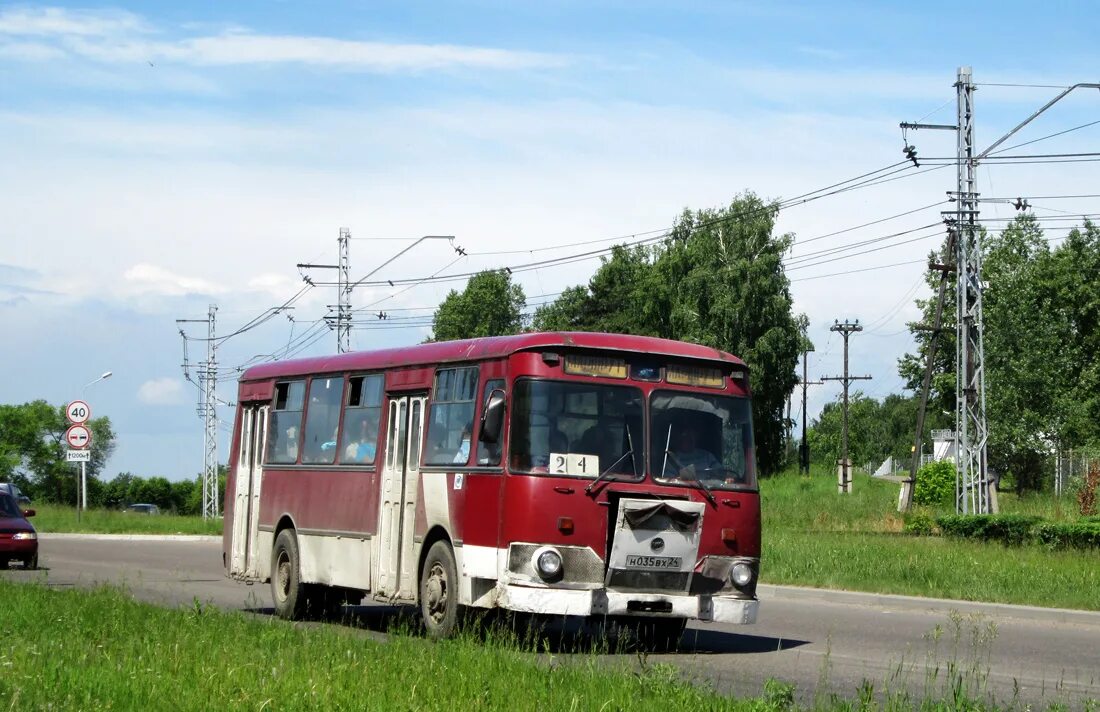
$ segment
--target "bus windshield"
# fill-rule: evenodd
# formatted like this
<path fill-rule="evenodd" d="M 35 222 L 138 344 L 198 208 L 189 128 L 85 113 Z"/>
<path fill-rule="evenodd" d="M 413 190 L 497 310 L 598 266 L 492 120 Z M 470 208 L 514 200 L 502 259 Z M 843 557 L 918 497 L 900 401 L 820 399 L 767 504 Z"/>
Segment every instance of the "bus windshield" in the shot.
<path fill-rule="evenodd" d="M 651 398 L 651 466 L 657 481 L 676 483 L 699 482 L 708 489 L 755 487 L 755 473 L 750 401 L 746 398 L 671 391 L 656 391 Z"/>
<path fill-rule="evenodd" d="M 605 473 L 608 478 L 638 480 L 645 473 L 644 400 L 639 388 L 576 381 L 564 382 L 527 379 L 519 379 L 514 388 L 510 442 L 510 464 L 512 472 L 518 472 L 595 477 Z"/>

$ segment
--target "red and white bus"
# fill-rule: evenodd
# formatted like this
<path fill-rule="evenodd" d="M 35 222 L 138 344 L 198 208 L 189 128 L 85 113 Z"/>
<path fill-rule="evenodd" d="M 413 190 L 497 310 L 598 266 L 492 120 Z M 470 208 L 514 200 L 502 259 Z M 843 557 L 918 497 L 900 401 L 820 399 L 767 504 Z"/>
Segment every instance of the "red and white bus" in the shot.
<path fill-rule="evenodd" d="M 271 363 L 247 369 L 240 381 L 225 510 L 223 558 L 228 577 L 271 584 L 276 612 L 287 619 L 364 598 L 418 605 L 430 635 L 450 635 L 462 608 L 498 608 L 531 613 L 602 617 L 635 623 L 654 640 L 677 641 L 687 620 L 755 623 L 760 549 L 760 510 L 755 468 L 747 365 L 734 356 L 708 347 L 654 338 L 594 333 L 530 333 Z"/>

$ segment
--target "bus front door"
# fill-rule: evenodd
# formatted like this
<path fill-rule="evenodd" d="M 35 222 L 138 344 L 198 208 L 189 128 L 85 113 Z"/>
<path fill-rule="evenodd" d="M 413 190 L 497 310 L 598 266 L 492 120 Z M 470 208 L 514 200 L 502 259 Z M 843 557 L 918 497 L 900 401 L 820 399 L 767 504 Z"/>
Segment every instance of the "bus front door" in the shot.
<path fill-rule="evenodd" d="M 390 397 L 389 404 L 385 459 L 382 472 L 380 517 L 378 531 L 378 575 L 373 589 L 376 597 L 386 599 L 414 600 L 417 576 L 413 545 L 420 452 L 424 425 L 425 395 Z"/>
<path fill-rule="evenodd" d="M 239 578 L 255 578 L 259 576 L 258 526 L 263 457 L 267 428 L 268 406 L 242 408 L 242 426 L 235 484 L 230 575 Z"/>

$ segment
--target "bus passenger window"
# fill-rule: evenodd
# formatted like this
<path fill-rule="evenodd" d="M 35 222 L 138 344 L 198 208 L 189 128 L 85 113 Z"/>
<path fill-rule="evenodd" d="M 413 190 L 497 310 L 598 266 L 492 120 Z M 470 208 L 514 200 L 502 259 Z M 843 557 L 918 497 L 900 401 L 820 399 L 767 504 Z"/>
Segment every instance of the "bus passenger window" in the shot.
<path fill-rule="evenodd" d="M 366 376 L 355 376 L 350 379 L 348 397 L 345 407 L 343 433 L 340 449 L 340 460 L 342 464 L 373 464 L 375 460 L 380 421 L 384 378 L 381 374 Z"/>
<path fill-rule="evenodd" d="M 340 407 L 343 391 L 343 377 L 317 378 L 311 379 L 309 394 L 309 407 L 306 414 L 305 437 L 302 459 L 302 464 L 330 464 L 334 462 L 339 424 Z"/>
<path fill-rule="evenodd" d="M 480 466 L 495 466 L 500 464 L 503 437 L 495 443 L 478 442 L 476 464 Z M 495 379 L 487 381 L 483 390 L 482 407 L 483 412 L 488 403 L 489 397 L 493 390 L 503 390 L 506 382 L 502 379 Z"/>
<path fill-rule="evenodd" d="M 297 462 L 305 391 L 305 381 L 295 381 L 276 384 L 274 409 L 270 421 L 266 462 L 276 464 L 292 464 Z"/>
<path fill-rule="evenodd" d="M 472 431 L 478 372 L 478 367 L 445 369 L 437 371 L 430 407 L 427 441 L 423 458 L 425 465 L 467 465 L 470 453 L 470 435 Z"/>

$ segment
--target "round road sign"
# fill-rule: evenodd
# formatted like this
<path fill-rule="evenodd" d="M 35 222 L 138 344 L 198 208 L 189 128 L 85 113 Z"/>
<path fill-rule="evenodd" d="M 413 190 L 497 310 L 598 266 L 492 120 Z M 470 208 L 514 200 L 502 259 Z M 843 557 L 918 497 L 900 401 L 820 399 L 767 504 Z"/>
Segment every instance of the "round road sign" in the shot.
<path fill-rule="evenodd" d="M 66 415 L 69 421 L 74 424 L 82 424 L 89 420 L 91 413 L 90 408 L 87 403 L 81 400 L 76 400 L 68 404 L 66 411 Z"/>
<path fill-rule="evenodd" d="M 83 425 L 72 425 L 66 432 L 65 439 L 69 446 L 74 449 L 83 449 L 89 446 L 92 438 L 91 431 Z"/>

